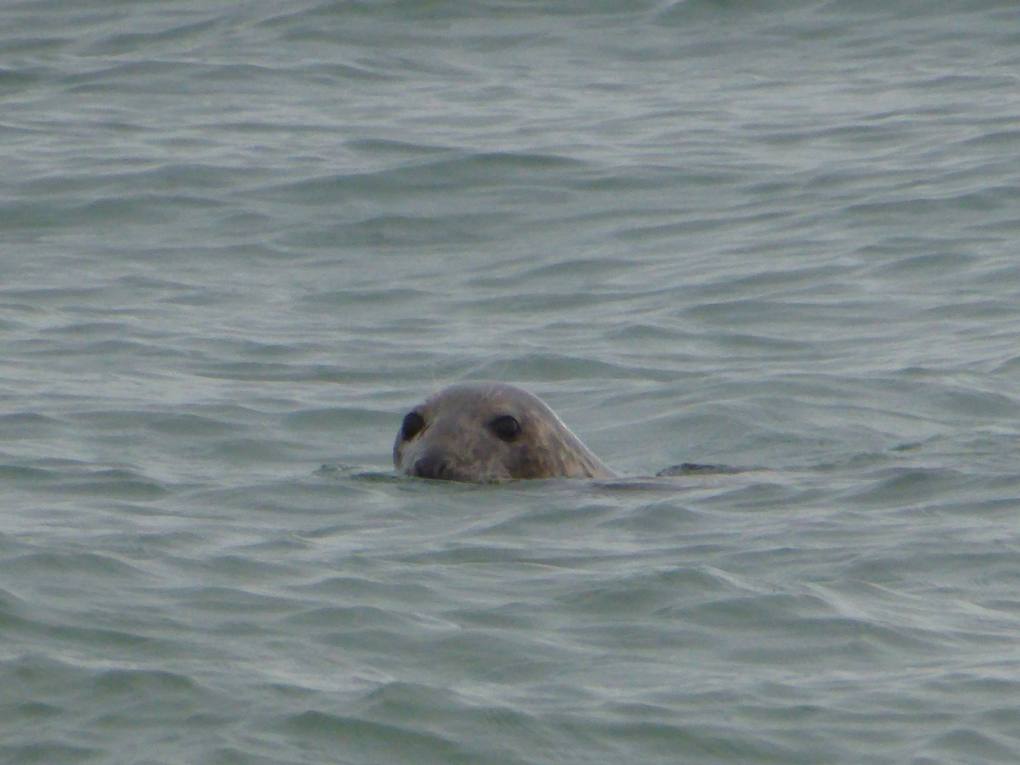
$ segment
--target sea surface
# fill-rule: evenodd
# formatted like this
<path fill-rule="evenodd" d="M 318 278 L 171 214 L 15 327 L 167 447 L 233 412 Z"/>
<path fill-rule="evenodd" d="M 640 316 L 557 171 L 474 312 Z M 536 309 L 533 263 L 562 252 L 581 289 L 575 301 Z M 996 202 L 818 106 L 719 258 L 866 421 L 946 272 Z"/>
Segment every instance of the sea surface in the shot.
<path fill-rule="evenodd" d="M 1015 0 L 393 0 L 5 1 L 0 4 L 0 763 L 591 765 L 975 764 L 1020 762 L 1020 7 Z M 395 477 L 390 453 L 402 416 L 433 390 L 464 379 L 513 382 L 541 395 L 621 480 L 549 480 L 478 486 Z M 711 472 L 673 468 L 683 463 L 723 466 Z"/>

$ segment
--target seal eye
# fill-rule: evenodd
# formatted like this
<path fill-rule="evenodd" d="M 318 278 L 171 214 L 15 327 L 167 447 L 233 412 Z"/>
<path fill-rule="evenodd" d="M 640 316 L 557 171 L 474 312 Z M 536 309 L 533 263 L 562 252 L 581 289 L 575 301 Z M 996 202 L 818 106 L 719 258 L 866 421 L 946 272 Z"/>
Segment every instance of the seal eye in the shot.
<path fill-rule="evenodd" d="M 499 440 L 510 443 L 518 439 L 521 434 L 521 427 L 517 419 L 510 415 L 504 415 L 496 418 L 490 422 L 489 427 Z"/>
<path fill-rule="evenodd" d="M 408 441 L 414 438 L 425 426 L 425 422 L 423 417 L 419 413 L 412 411 L 404 417 L 401 427 L 401 436 L 403 440 Z"/>

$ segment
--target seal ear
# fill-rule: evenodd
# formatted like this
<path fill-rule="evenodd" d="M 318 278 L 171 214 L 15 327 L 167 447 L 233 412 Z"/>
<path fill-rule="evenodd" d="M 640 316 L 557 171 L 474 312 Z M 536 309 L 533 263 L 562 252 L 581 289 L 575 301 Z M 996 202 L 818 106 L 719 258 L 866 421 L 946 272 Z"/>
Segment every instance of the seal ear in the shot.
<path fill-rule="evenodd" d="M 520 424 L 517 419 L 510 415 L 501 415 L 492 420 L 489 424 L 490 429 L 496 437 L 505 442 L 510 443 L 515 441 L 520 437 L 522 429 Z"/>
<path fill-rule="evenodd" d="M 412 439 L 425 428 L 425 423 L 424 418 L 417 411 L 412 411 L 406 415 L 402 422 L 400 434 L 403 440 L 408 441 Z"/>

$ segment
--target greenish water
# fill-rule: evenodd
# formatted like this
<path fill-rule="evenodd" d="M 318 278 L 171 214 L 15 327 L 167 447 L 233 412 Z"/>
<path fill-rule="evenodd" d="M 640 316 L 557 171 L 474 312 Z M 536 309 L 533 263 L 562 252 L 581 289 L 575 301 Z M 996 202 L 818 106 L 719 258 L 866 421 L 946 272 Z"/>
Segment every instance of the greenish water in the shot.
<path fill-rule="evenodd" d="M 1017 200 L 1020 196 L 1020 10 L 1008 2 L 557 3 L 261 3 L 8 3 L 0 13 L 0 757 L 12 763 L 913 763 L 1015 763 L 1020 757 L 1020 309 Z M 623 480 L 463 486 L 395 478 L 389 456 L 402 415 L 437 386 L 482 378 L 518 383 L 542 396 Z M 648 477 L 683 461 L 738 466 L 737 474 Z"/>

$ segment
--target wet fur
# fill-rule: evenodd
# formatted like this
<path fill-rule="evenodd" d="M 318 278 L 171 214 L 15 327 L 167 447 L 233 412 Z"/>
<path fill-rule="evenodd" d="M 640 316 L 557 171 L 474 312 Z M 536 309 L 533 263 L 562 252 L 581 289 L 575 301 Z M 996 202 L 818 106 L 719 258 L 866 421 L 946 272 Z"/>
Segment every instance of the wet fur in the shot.
<path fill-rule="evenodd" d="M 393 452 L 394 466 L 399 473 L 420 477 L 476 483 L 490 483 L 516 479 L 563 478 L 615 478 L 616 474 L 603 464 L 566 426 L 549 407 L 536 396 L 518 387 L 500 383 L 464 383 L 451 386 L 432 395 L 411 412 L 421 416 L 425 426 L 407 440 L 403 428 L 398 433 Z M 520 423 L 520 435 L 510 444 L 496 436 L 492 426 L 493 421 L 508 414 Z"/>

